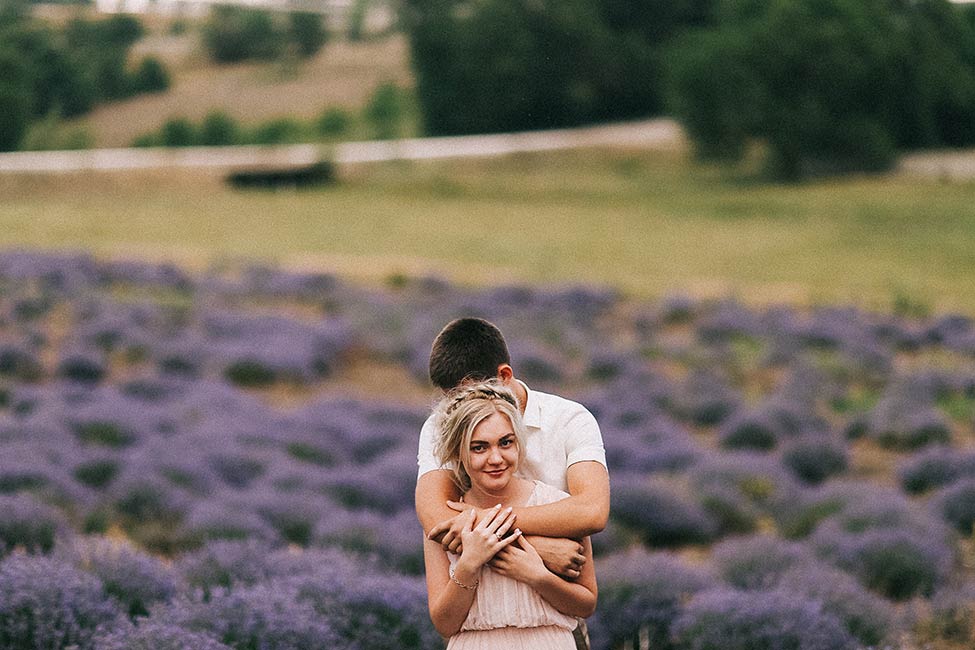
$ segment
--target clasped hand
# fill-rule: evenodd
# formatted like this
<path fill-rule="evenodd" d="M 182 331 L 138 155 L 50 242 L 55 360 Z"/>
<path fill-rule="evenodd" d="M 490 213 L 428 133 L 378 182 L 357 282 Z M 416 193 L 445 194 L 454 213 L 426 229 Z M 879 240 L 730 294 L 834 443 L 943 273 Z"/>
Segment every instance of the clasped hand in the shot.
<path fill-rule="evenodd" d="M 537 547 L 537 552 L 548 570 L 569 580 L 574 580 L 580 576 L 582 567 L 586 560 L 583 547 L 578 540 L 563 538 L 534 537 L 533 541 Z M 484 510 L 470 509 L 466 504 L 448 501 L 448 507 L 461 512 L 456 516 L 448 519 L 433 527 L 427 537 L 441 544 L 445 551 L 456 554 L 462 553 L 464 542 L 462 532 L 468 527 L 470 516 L 479 522 L 495 514 L 494 509 Z"/>
<path fill-rule="evenodd" d="M 515 519 L 510 507 L 504 510 L 498 505 L 491 509 L 478 522 L 476 509 L 472 509 L 462 516 L 465 524 L 460 532 L 462 546 L 461 557 L 458 562 L 473 571 L 478 570 L 498 553 L 520 537 L 521 533 L 518 529 L 506 537 Z"/>

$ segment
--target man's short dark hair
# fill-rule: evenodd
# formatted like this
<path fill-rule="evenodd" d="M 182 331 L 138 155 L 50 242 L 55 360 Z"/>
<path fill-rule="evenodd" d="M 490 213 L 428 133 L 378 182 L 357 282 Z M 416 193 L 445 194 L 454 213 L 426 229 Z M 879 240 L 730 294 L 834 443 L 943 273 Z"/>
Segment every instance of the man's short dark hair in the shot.
<path fill-rule="evenodd" d="M 467 381 L 483 381 L 497 376 L 499 366 L 510 363 L 510 356 L 502 333 L 494 324 L 479 318 L 459 318 L 448 323 L 437 336 L 432 345 L 429 363 L 429 372 L 432 383 L 444 391 L 448 391 Z"/>

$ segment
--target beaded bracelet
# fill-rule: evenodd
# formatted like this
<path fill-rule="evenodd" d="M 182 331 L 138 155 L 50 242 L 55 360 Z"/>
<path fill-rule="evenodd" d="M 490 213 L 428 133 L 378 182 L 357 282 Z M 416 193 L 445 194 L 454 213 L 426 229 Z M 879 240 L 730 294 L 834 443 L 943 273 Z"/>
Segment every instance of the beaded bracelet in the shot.
<path fill-rule="evenodd" d="M 478 587 L 479 583 L 479 578 L 475 580 L 474 585 L 468 585 L 461 582 L 455 577 L 455 567 L 450 565 L 449 572 L 449 576 L 451 580 L 456 584 L 462 588 L 466 590 L 474 590 Z"/>

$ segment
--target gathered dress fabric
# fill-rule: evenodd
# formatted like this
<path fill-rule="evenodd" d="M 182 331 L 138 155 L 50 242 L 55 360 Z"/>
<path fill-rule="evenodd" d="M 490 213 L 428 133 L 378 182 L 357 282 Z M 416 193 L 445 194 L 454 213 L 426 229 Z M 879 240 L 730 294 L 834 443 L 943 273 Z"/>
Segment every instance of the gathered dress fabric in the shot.
<path fill-rule="evenodd" d="M 474 602 L 460 631 L 449 639 L 447 650 L 576 650 L 573 632 L 578 623 L 577 619 L 559 612 L 549 604 L 534 590 L 525 584 L 499 574 L 485 566 L 482 570 Z M 567 493 L 536 480 L 534 489 L 526 505 L 542 505 L 569 497 Z M 455 565 L 459 557 L 448 553 L 451 566 Z"/>

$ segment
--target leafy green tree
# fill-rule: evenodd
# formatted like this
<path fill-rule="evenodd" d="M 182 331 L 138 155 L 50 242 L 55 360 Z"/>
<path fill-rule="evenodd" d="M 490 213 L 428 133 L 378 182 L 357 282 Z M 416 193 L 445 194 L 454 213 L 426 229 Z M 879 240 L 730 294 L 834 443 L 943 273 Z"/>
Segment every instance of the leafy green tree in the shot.
<path fill-rule="evenodd" d="M 326 44 L 328 36 L 324 26 L 323 19 L 320 14 L 309 12 L 289 12 L 289 39 L 300 58 L 308 58 L 316 54 Z"/>
<path fill-rule="evenodd" d="M 212 9 L 203 27 L 203 38 L 205 46 L 214 60 L 221 63 L 237 62 L 249 59 L 272 59 L 282 55 L 286 46 L 286 37 L 276 26 L 269 12 L 223 4 Z"/>
<path fill-rule="evenodd" d="M 627 17 L 623 3 L 615 13 L 593 0 L 540 0 L 529 3 L 518 0 L 485 0 L 475 3 L 458 0 L 407 0 L 404 17 L 410 36 L 412 58 L 417 80 L 417 93 L 427 133 L 441 134 L 491 132 L 552 127 L 653 114 L 663 107 L 663 59 L 659 43 L 651 42 L 642 30 L 610 24 L 607 14 L 624 24 Z"/>
<path fill-rule="evenodd" d="M 959 144 L 975 140 L 975 56 L 971 56 L 971 32 L 946 0 L 894 3 L 883 0 L 776 0 L 770 3 L 741 0 L 726 7 L 730 13 L 716 26 L 685 37 L 672 51 L 673 105 L 702 156 L 739 159 L 752 139 L 767 144 L 769 172 L 781 178 L 795 179 L 811 174 L 889 168 L 899 147 Z"/>
<path fill-rule="evenodd" d="M 26 132 L 30 120 L 32 96 L 28 69 L 13 52 L 3 49 L 0 53 L 0 151 L 12 151 L 18 148 Z"/>
<path fill-rule="evenodd" d="M 165 91 L 170 85 L 170 78 L 168 73 L 162 63 L 156 58 L 152 56 L 148 56 L 143 58 L 138 67 L 131 78 L 133 91 L 137 93 L 149 93 Z"/>

